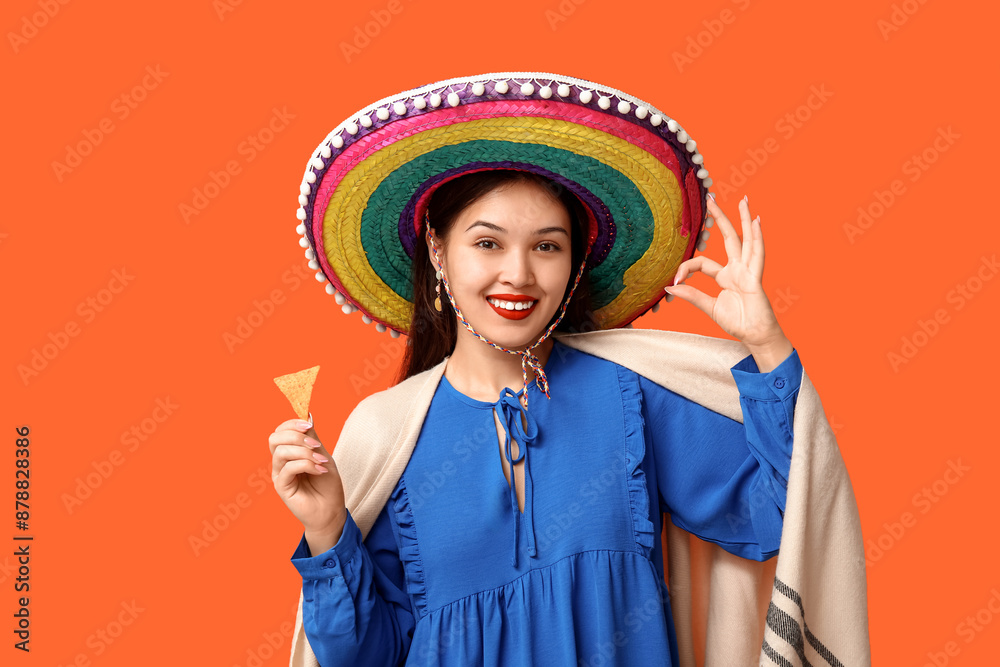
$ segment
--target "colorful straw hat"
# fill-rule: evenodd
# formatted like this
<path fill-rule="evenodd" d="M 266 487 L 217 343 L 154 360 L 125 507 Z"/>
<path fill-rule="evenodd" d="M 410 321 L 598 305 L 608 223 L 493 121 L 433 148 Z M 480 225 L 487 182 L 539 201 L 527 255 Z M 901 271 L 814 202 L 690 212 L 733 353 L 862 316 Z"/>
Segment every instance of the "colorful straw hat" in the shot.
<path fill-rule="evenodd" d="M 363 321 L 395 337 L 408 333 L 413 310 L 412 257 L 424 250 L 423 221 L 430 196 L 439 185 L 468 172 L 500 168 L 526 170 L 553 179 L 577 195 L 588 214 L 590 248 L 587 263 L 594 318 L 602 329 L 626 326 L 663 299 L 680 263 L 705 247 L 711 220 L 705 217 L 705 197 L 711 182 L 695 143 L 678 123 L 647 103 L 618 90 L 577 78 L 547 73 L 493 73 L 444 80 L 387 97 L 358 111 L 333 130 L 311 155 L 300 189 L 297 229 L 310 266 L 346 314 L 360 310 Z"/>

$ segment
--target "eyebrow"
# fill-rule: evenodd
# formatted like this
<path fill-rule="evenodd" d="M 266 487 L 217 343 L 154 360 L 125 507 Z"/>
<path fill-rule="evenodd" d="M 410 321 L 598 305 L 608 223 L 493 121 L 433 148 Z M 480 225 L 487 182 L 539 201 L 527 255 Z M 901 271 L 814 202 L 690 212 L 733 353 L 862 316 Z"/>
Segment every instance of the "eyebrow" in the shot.
<path fill-rule="evenodd" d="M 507 230 L 495 224 L 482 220 L 478 220 L 466 229 L 466 232 L 477 226 L 483 226 L 500 233 L 506 233 Z M 569 236 L 568 232 L 563 227 L 547 227 L 545 228 L 539 229 L 534 232 L 536 236 L 556 232 L 560 232 Z"/>

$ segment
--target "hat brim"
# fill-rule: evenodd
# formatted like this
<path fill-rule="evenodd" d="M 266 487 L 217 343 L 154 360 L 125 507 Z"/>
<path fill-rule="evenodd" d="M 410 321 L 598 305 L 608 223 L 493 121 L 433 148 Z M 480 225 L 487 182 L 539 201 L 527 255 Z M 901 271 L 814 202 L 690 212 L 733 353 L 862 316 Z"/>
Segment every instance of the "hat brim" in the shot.
<path fill-rule="evenodd" d="M 677 123 L 635 97 L 581 79 L 541 73 L 496 73 L 439 82 L 390 97 L 360 111 L 332 131 L 312 156 L 300 189 L 300 228 L 311 265 L 347 313 L 360 310 L 365 321 L 392 332 L 407 333 L 412 316 L 412 259 L 420 244 L 423 215 L 432 192 L 448 180 L 473 171 L 503 168 L 530 171 L 550 178 L 572 191 L 587 209 L 590 247 L 587 263 L 595 322 L 603 329 L 627 325 L 661 299 L 678 266 L 697 250 L 704 225 L 704 198 L 711 181 L 694 143 Z"/>

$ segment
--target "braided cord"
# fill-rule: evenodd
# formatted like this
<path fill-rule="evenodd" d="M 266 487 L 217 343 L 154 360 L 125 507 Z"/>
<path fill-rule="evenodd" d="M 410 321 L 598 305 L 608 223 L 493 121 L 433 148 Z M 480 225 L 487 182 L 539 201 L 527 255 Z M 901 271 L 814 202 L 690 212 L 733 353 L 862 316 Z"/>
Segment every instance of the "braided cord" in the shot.
<path fill-rule="evenodd" d="M 538 357 L 530 351 L 542 343 L 556 327 L 565 315 L 568 305 L 585 269 L 589 252 L 584 253 L 584 259 L 578 270 L 572 287 L 561 307 L 559 315 L 538 340 L 523 350 L 513 350 L 497 345 L 476 331 L 471 324 L 464 316 L 456 304 L 443 270 L 437 250 L 436 243 L 431 243 L 436 265 L 449 300 L 460 322 L 476 337 L 496 349 L 512 354 L 522 354 L 522 367 L 523 389 L 521 397 L 521 403 L 526 411 L 528 407 L 528 396 L 527 387 L 529 366 L 535 373 L 541 390 L 547 398 L 551 399 L 546 376 Z M 430 226 L 429 215 L 425 211 L 425 234 L 429 242 L 432 238 Z"/>

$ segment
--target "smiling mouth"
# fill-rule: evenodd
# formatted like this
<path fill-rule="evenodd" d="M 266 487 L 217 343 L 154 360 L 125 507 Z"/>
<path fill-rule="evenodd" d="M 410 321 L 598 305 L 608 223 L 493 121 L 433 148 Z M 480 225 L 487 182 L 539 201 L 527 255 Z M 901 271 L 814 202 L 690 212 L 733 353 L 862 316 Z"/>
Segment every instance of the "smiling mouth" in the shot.
<path fill-rule="evenodd" d="M 485 299 L 499 315 L 508 319 L 522 319 L 530 315 L 537 304 L 537 300 L 523 301 L 510 301 L 488 297 Z"/>
<path fill-rule="evenodd" d="M 537 300 L 523 301 L 507 301 L 490 297 L 486 298 L 492 305 L 509 310 L 524 310 L 529 309 L 537 303 Z"/>

